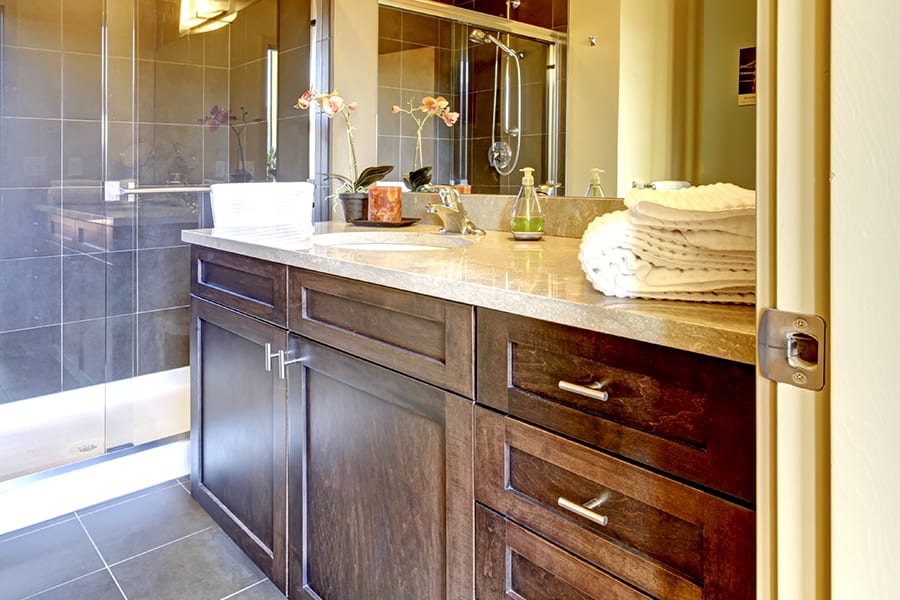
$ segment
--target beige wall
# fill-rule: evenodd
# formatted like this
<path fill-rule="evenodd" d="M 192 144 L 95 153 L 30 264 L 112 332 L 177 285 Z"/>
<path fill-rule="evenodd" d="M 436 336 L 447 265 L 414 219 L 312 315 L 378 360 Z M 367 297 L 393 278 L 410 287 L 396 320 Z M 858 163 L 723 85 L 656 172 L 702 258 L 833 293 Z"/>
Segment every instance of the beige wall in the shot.
<path fill-rule="evenodd" d="M 571 193 L 579 193 L 587 186 L 591 166 L 607 170 L 602 180 L 607 193 L 625 194 L 633 181 L 643 183 L 663 179 L 685 179 L 697 184 L 729 181 L 750 188 L 755 187 L 755 107 L 737 105 L 738 49 L 755 45 L 755 0 L 734 0 L 726 3 L 695 0 L 599 0 L 592 2 L 571 2 L 567 179 Z M 596 34 L 599 45 L 591 47 L 587 36 Z"/>

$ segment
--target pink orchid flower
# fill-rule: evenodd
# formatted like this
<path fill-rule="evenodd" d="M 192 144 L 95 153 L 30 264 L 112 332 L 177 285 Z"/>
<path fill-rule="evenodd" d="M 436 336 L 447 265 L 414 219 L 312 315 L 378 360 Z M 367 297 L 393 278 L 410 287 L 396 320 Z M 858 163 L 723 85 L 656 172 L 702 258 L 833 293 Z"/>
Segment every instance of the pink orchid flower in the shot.
<path fill-rule="evenodd" d="M 323 99 L 322 107 L 324 112 L 330 117 L 332 117 L 341 111 L 345 105 L 343 98 L 337 95 L 329 95 Z"/>
<path fill-rule="evenodd" d="M 306 110 L 310 107 L 311 103 L 315 98 L 317 94 L 316 89 L 307 90 L 299 97 L 295 107 L 302 110 Z"/>
<path fill-rule="evenodd" d="M 422 105 L 418 108 L 423 112 L 426 112 L 432 115 L 440 114 L 449 106 L 449 102 L 444 97 L 440 96 L 436 98 L 429 96 L 425 96 L 422 101 Z"/>
<path fill-rule="evenodd" d="M 441 116 L 445 124 L 449 127 L 454 125 L 457 121 L 460 116 L 458 112 L 445 111 Z"/>

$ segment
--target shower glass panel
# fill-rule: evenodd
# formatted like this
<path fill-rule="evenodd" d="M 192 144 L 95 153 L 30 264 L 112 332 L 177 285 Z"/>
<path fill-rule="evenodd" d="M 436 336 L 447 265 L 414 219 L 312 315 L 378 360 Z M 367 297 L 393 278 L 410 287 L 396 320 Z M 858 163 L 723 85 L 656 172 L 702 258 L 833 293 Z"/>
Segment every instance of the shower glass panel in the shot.
<path fill-rule="evenodd" d="M 266 49 L 276 48 L 278 0 L 262 0 L 244 9 L 230 25 L 209 33 L 185 35 L 179 33 L 179 0 L 5 0 L 0 6 L 0 312 L 0 484 L 51 468 L 184 434 L 189 430 L 188 353 L 190 250 L 181 240 L 181 230 L 210 226 L 208 193 L 170 191 L 162 194 L 120 195 L 120 187 L 172 186 L 232 180 L 235 173 L 265 173 L 267 152 Z M 224 110 L 237 118 L 212 123 Z"/>

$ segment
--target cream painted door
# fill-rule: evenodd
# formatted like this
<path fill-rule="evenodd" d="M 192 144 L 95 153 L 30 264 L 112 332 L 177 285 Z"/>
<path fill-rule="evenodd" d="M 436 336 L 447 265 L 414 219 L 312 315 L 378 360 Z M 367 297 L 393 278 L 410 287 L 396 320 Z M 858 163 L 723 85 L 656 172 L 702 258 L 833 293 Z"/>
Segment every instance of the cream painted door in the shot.
<path fill-rule="evenodd" d="M 896 305 L 900 287 L 900 57 L 900 4 L 895 0 L 832 0 L 831 247 L 831 319 L 832 323 L 831 414 L 831 520 L 832 598 L 900 598 L 900 466 L 900 399 L 897 392 L 897 378 L 900 371 L 900 311 Z"/>
<path fill-rule="evenodd" d="M 760 0 L 759 237 L 759 307 L 818 313 L 828 321 L 829 366 L 825 391 L 806 392 L 759 378 L 759 538 L 759 598 L 900 598 L 896 567 L 900 562 L 900 488 L 896 462 L 900 452 L 900 409 L 895 390 L 900 357 L 895 338 L 900 332 L 900 319 L 894 300 L 900 280 L 900 199 L 894 190 L 900 189 L 900 49 L 897 45 L 900 5 L 894 0 Z"/>

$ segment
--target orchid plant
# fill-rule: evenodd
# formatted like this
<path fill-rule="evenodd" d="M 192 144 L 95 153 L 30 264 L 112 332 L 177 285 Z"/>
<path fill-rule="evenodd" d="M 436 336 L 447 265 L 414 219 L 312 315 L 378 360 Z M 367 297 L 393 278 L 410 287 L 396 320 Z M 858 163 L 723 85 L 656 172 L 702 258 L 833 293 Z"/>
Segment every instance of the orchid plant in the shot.
<path fill-rule="evenodd" d="M 416 143 L 413 168 L 408 177 L 403 178 L 414 191 L 426 186 L 430 181 L 430 175 L 431 167 L 425 167 L 423 157 L 422 131 L 426 123 L 433 117 L 440 117 L 447 127 L 451 127 L 459 120 L 459 113 L 450 110 L 448 100 L 442 96 L 424 96 L 419 106 L 414 106 L 414 100 L 410 99 L 407 103 L 407 109 L 402 108 L 398 105 L 392 106 L 392 114 L 403 113 L 409 115 L 416 125 Z"/>
<path fill-rule="evenodd" d="M 373 184 L 380 180 L 392 170 L 393 166 L 380 166 L 368 167 L 359 172 L 353 135 L 354 128 L 351 122 L 351 114 L 359 107 L 356 102 L 346 103 L 336 90 L 329 93 L 320 93 L 312 87 L 303 93 L 293 108 L 307 111 L 315 102 L 330 120 L 340 114 L 344 121 L 350 157 L 350 177 L 338 174 L 327 174 L 326 176 L 341 180 L 343 184 L 337 193 L 346 193 L 364 192 Z"/>
<path fill-rule="evenodd" d="M 214 131 L 223 126 L 228 126 L 234 134 L 236 139 L 238 155 L 238 167 L 231 176 L 232 181 L 247 181 L 251 180 L 251 175 L 245 168 L 243 138 L 244 129 L 248 123 L 247 117 L 248 113 L 244 106 L 240 106 L 240 118 L 227 109 L 218 105 L 213 105 L 205 116 L 199 121 L 206 126 L 209 131 Z M 248 122 L 259 122 L 263 119 L 257 118 Z"/>

